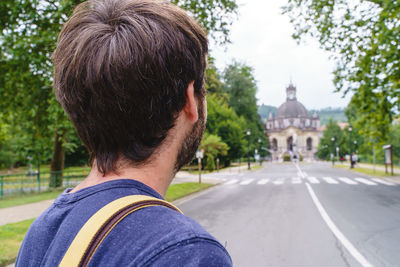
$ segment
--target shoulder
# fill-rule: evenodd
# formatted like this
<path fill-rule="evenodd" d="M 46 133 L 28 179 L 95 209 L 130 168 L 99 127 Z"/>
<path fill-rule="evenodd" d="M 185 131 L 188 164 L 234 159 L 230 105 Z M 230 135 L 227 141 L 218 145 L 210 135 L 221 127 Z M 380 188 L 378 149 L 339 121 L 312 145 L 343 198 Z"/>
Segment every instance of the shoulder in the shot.
<path fill-rule="evenodd" d="M 123 244 L 122 250 L 120 246 L 112 256 L 116 258 L 110 262 L 118 262 L 118 257 L 124 257 L 124 265 L 143 266 L 152 266 L 150 265 L 166 266 L 231 266 L 231 260 L 229 254 L 221 244 L 202 227 L 196 222 L 190 218 L 175 211 L 164 207 L 153 207 L 140 210 L 129 215 L 117 224 L 100 246 L 93 259 L 95 262 L 97 257 L 96 255 L 100 256 L 110 250 L 110 246 L 115 246 L 115 244 Z"/>
<path fill-rule="evenodd" d="M 160 219 L 159 230 L 162 235 L 160 241 L 157 245 L 158 249 L 152 251 L 142 264 L 146 266 L 231 266 L 231 260 L 229 255 L 225 248 L 210 234 L 199 224 L 191 218 L 177 212 L 160 207 L 151 211 Z"/>
<path fill-rule="evenodd" d="M 146 266 L 232 266 L 232 262 L 230 257 L 226 250 L 221 245 L 221 244 L 212 239 L 197 237 L 181 240 L 162 250 L 157 254 L 148 259 L 143 265 Z"/>

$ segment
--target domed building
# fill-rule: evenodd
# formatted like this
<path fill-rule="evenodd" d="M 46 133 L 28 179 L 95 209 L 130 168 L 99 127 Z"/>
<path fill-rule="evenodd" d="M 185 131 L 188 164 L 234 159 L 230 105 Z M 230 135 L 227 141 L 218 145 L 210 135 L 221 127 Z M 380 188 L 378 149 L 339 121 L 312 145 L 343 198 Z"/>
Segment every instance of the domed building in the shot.
<path fill-rule="evenodd" d="M 319 117 L 316 113 L 311 116 L 305 107 L 297 99 L 296 95 L 297 91 L 296 87 L 291 84 L 286 88 L 287 97 L 286 102 L 281 105 L 278 109 L 275 117 L 274 118 L 271 112 L 266 123 L 266 129 L 270 143 L 272 156 L 273 160 L 281 160 L 284 154 L 289 154 L 291 157 L 296 156 L 297 158 L 312 159 L 314 158 L 320 138 L 319 129 L 320 125 L 320 121 Z"/>

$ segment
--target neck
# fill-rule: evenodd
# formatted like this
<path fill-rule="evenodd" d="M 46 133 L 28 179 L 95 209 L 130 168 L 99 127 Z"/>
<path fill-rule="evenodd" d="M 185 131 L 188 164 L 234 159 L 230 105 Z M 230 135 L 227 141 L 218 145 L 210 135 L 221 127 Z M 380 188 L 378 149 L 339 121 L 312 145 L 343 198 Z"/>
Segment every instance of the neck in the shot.
<path fill-rule="evenodd" d="M 108 173 L 104 176 L 98 170 L 96 164 L 93 164 L 91 171 L 87 177 L 77 186 L 70 193 L 76 192 L 82 189 L 106 182 L 115 180 L 126 179 L 136 180 L 150 187 L 164 197 L 168 188 L 176 173 L 175 170 L 175 161 L 170 159 L 176 159 L 177 155 L 173 156 L 176 152 L 170 150 L 167 154 L 165 153 L 160 154 L 154 159 L 150 161 L 150 163 L 137 167 L 127 166 L 119 161 L 116 166 L 124 166 L 126 167 L 121 167 L 115 172 Z"/>

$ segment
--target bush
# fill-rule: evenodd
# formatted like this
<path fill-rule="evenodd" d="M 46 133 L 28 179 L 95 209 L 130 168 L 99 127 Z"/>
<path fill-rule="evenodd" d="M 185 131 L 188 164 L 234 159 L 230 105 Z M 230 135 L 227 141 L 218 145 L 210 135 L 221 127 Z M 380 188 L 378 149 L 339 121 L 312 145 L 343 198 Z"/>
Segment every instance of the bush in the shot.
<path fill-rule="evenodd" d="M 214 160 L 215 161 L 213 156 L 212 155 L 208 155 L 207 158 L 206 163 L 206 167 L 208 171 L 214 171 L 215 169 L 215 164 Z"/>
<path fill-rule="evenodd" d="M 291 158 L 289 154 L 284 154 L 283 157 L 283 161 L 286 162 L 290 162 L 291 160 Z"/>

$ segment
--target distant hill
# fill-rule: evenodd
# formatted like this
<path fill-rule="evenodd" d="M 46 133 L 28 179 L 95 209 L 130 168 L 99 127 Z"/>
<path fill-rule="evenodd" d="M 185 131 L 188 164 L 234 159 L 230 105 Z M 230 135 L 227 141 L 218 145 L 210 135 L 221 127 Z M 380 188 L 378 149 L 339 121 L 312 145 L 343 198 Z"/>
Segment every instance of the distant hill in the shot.
<path fill-rule="evenodd" d="M 267 119 L 270 113 L 272 113 L 274 117 L 276 115 L 277 107 L 266 105 L 262 104 L 264 105 L 259 106 L 258 109 L 258 113 L 261 117 L 263 120 Z"/>
<path fill-rule="evenodd" d="M 347 122 L 347 119 L 345 115 L 345 108 L 335 108 L 327 107 L 329 108 L 325 108 L 318 110 L 308 110 L 311 115 L 315 112 L 319 115 L 321 121 L 321 125 L 325 125 L 330 121 L 328 120 L 332 119 L 339 122 Z M 262 104 L 264 105 L 259 106 L 258 111 L 258 113 L 261 117 L 264 122 L 268 117 L 271 111 L 274 117 L 275 116 L 277 109 L 277 107 L 266 105 Z"/>
<path fill-rule="evenodd" d="M 319 116 L 321 121 L 321 125 L 326 125 L 329 121 L 331 119 L 338 122 L 347 122 L 347 119 L 345 113 L 345 108 L 335 108 L 327 107 L 329 108 L 325 108 L 318 110 L 311 110 L 309 111 L 312 115 L 315 111 Z"/>

